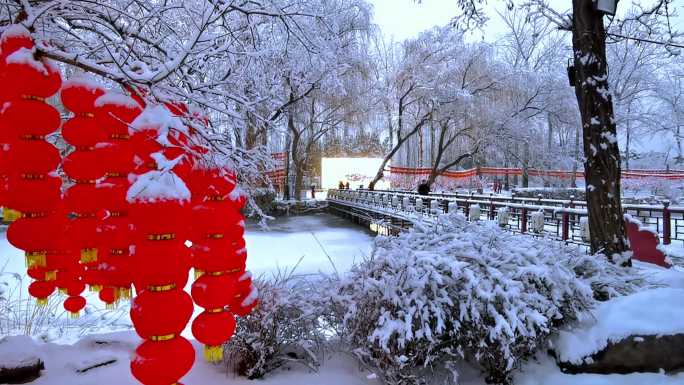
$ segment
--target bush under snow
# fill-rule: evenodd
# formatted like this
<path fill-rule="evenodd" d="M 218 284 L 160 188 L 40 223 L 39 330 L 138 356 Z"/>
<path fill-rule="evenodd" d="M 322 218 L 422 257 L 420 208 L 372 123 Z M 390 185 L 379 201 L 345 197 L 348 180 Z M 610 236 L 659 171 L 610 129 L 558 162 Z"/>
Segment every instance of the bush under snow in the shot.
<path fill-rule="evenodd" d="M 597 297 L 608 297 L 619 292 L 629 292 L 636 280 L 629 271 L 610 264 L 602 256 L 584 256 L 575 248 L 564 246 L 555 241 L 514 234 L 498 229 L 494 223 L 468 223 L 462 215 L 442 216 L 437 226 L 424 229 L 419 226 L 397 237 L 379 238 L 372 256 L 369 260 L 353 268 L 351 274 L 341 286 L 339 300 L 343 313 L 341 334 L 361 362 L 378 370 L 385 381 L 392 384 L 425 384 L 434 369 L 443 368 L 448 370 L 453 381 L 457 382 L 458 374 L 454 366 L 463 359 L 481 368 L 490 383 L 510 384 L 512 370 L 546 344 L 547 338 L 562 326 L 578 318 L 579 314 L 593 306 Z"/>
<path fill-rule="evenodd" d="M 325 341 L 324 330 L 325 313 L 329 307 L 324 303 L 321 288 L 331 288 L 337 286 L 331 282 L 310 281 L 303 277 L 298 277 L 282 274 L 271 280 L 257 279 L 254 283 L 259 292 L 259 305 L 247 316 L 238 318 L 236 333 L 225 347 L 226 358 L 231 370 L 250 379 L 260 378 L 272 371 L 288 363 L 301 364 L 315 370 L 319 365 L 319 359 Z"/>

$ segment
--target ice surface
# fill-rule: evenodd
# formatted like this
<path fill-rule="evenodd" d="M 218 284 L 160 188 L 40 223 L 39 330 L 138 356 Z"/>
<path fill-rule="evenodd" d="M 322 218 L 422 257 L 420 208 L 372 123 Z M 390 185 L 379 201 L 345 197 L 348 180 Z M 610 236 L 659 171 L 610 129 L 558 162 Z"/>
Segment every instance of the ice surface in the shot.
<path fill-rule="evenodd" d="M 269 231 L 260 230 L 256 225 L 248 225 L 245 237 L 248 254 L 247 266 L 257 276 L 272 273 L 279 269 L 286 269 L 290 270 L 296 267 L 296 273 L 303 274 L 322 272 L 331 273 L 335 271 L 343 272 L 348 270 L 354 262 L 358 262 L 364 257 L 370 255 L 372 239 L 371 233 L 342 219 L 326 214 L 320 214 L 307 216 L 279 218 L 269 224 Z"/>

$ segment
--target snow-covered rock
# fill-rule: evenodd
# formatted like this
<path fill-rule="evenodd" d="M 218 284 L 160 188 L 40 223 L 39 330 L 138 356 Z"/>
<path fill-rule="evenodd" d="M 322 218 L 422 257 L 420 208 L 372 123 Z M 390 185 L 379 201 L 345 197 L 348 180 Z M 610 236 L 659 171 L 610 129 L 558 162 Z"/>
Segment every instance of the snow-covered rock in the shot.
<path fill-rule="evenodd" d="M 557 340 L 554 344 L 559 361 L 580 364 L 588 357 L 604 349 L 610 343 L 616 343 L 631 336 L 684 334 L 684 289 L 676 288 L 653 288 L 629 295 L 615 298 L 601 304 L 585 318 L 583 324 L 571 330 L 560 332 Z"/>

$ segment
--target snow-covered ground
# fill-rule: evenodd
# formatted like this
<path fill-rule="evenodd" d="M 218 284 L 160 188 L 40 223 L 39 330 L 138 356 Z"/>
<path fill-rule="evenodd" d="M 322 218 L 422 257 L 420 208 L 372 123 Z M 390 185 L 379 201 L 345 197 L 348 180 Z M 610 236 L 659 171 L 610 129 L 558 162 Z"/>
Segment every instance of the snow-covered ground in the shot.
<path fill-rule="evenodd" d="M 353 262 L 369 254 L 372 246 L 372 236 L 361 228 L 324 214 L 310 216 L 283 218 L 271 223 L 267 231 L 250 224 L 246 235 L 249 258 L 248 267 L 258 275 L 268 275 L 283 269 L 291 270 L 295 267 L 298 274 L 310 274 L 320 272 L 347 271 Z M 106 332 L 93 327 L 92 323 L 126 315 L 100 314 L 98 309 L 91 309 L 92 316 L 87 322 L 93 334 L 78 338 L 72 334 L 47 333 L 48 343 L 37 338 L 13 337 L 0 342 L 0 365 L 23 355 L 42 357 L 47 367 L 42 377 L 32 383 L 38 385 L 60 385 L 64 384 L 85 385 L 131 385 L 136 384 L 129 371 L 129 360 L 139 340 L 133 331 Z M 684 294 L 684 270 L 667 270 L 638 263 L 653 283 L 658 283 L 667 287 L 650 289 L 625 297 L 620 297 L 602 304 L 577 330 L 559 337 L 555 342 L 568 345 L 567 352 L 579 355 L 597 350 L 608 340 L 614 340 L 636 331 L 645 334 L 684 332 L 682 309 Z M 551 359 L 541 352 L 538 360 L 525 363 L 515 374 L 515 385 L 684 385 L 684 373 L 673 375 L 654 373 L 622 375 L 563 374 Z M 350 357 L 339 354 L 328 355 L 317 372 L 295 365 L 278 370 L 258 382 L 267 385 L 281 385 L 300 384 L 305 385 L 380 384 L 380 380 L 374 374 L 360 369 Z M 185 385 L 238 385 L 254 383 L 234 375 L 224 367 L 208 365 L 201 360 L 201 348 L 195 341 L 198 358 L 192 371 L 182 380 Z M 3 280 L 9 282 L 18 274 L 23 274 L 24 264 L 21 253 L 7 244 L 4 233 L 0 233 L 0 271 L 4 271 Z M 477 370 L 465 368 L 461 371 L 461 385 L 485 385 Z M 82 372 L 78 371 L 100 362 L 112 360 L 116 362 Z M 621 328 L 612 328 L 610 324 L 618 324 Z M 105 345 L 94 341 L 109 341 Z M 653 322 L 654 316 L 661 322 Z"/>

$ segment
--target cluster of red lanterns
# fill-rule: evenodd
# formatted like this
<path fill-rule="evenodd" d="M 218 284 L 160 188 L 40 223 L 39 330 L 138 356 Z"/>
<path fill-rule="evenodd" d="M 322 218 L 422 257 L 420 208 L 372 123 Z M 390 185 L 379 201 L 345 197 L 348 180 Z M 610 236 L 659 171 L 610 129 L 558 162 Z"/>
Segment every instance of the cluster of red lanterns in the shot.
<path fill-rule="evenodd" d="M 82 294 L 87 285 L 110 308 L 135 294 L 130 312 L 133 325 L 143 341 L 131 363 L 131 371 L 140 382 L 147 385 L 175 385 L 192 367 L 195 356 L 193 345 L 181 335 L 191 318 L 195 304 L 205 309 L 192 323 L 192 333 L 205 347 L 205 358 L 211 362 L 222 361 L 222 346 L 233 335 L 236 325 L 235 316 L 246 316 L 257 303 L 257 294 L 245 266 L 244 219 L 240 212 L 245 203 L 244 197 L 236 192 L 236 176 L 226 168 L 205 165 L 202 157 L 208 151 L 185 121 L 207 124 L 207 120 L 189 112 L 186 105 L 174 102 L 148 106 L 135 92 L 131 96 L 105 89 L 93 80 L 78 77 L 62 83 L 59 71 L 44 59 L 37 59 L 30 33 L 22 27 L 12 25 L 0 38 L 0 79 L 4 86 L 0 94 L 0 203 L 5 221 L 11 222 L 7 234 L 9 242 L 25 252 L 29 277 L 34 279 L 28 290 L 43 305 L 56 290 L 65 294 L 64 307 L 75 318 L 87 304 Z M 58 93 L 63 107 L 73 115 L 62 124 L 59 112 L 45 100 Z M 61 125 L 61 137 L 72 149 L 64 158 L 50 141 Z M 184 291 L 191 267 L 196 271 L 191 296 Z"/>

